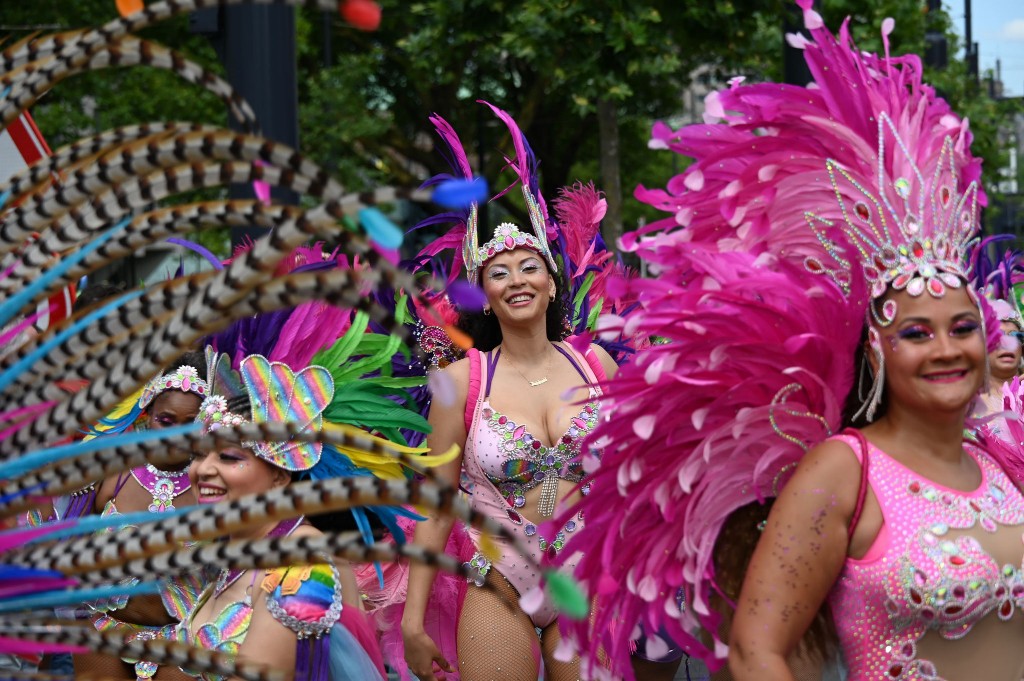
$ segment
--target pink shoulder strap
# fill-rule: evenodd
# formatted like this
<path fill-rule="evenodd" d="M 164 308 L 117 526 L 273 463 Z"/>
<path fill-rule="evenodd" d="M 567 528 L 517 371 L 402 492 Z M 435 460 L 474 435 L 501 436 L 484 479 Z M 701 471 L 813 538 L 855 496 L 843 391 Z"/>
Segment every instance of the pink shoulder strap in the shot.
<path fill-rule="evenodd" d="M 464 417 L 466 432 L 469 433 L 480 392 L 481 384 L 481 363 L 479 351 L 475 348 L 470 348 L 467 353 L 470 364 L 470 369 L 467 398 L 464 413 Z"/>
<path fill-rule="evenodd" d="M 584 357 L 598 382 L 603 382 L 607 381 L 607 375 L 603 365 L 597 355 L 592 348 L 588 348 L 584 355 Z"/>
<path fill-rule="evenodd" d="M 848 535 L 851 539 L 862 513 L 867 491 L 868 483 L 868 469 L 869 465 L 868 444 L 866 438 L 859 429 L 847 428 L 841 434 L 851 436 L 857 439 L 860 447 L 861 475 L 856 504 L 853 512 L 848 530 Z"/>

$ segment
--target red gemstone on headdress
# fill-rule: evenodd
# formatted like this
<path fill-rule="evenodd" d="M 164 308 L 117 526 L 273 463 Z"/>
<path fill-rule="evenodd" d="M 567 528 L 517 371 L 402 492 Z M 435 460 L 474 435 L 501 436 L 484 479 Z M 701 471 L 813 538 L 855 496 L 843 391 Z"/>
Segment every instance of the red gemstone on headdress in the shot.
<path fill-rule="evenodd" d="M 821 263 L 817 260 L 813 258 L 809 257 L 805 259 L 805 265 L 806 269 L 812 273 L 817 274 L 821 273 L 823 271 L 823 267 Z"/>
<path fill-rule="evenodd" d="M 506 248 L 511 249 L 515 246 L 515 240 L 510 236 L 506 236 L 504 240 L 504 244 Z"/>
<path fill-rule="evenodd" d="M 914 257 L 919 258 L 923 258 L 925 251 L 924 246 L 919 242 L 916 241 L 912 243 L 911 249 Z"/>
<path fill-rule="evenodd" d="M 887 270 L 888 268 L 884 261 L 878 256 L 875 256 L 873 259 L 874 267 L 880 272 Z"/>
<path fill-rule="evenodd" d="M 892 283 L 894 288 L 900 290 L 904 288 L 912 277 L 913 275 L 910 273 L 903 273 L 894 279 Z"/>
<path fill-rule="evenodd" d="M 857 202 L 854 207 L 854 211 L 858 217 L 865 221 L 869 220 L 871 216 L 871 212 L 869 207 L 865 203 L 861 202 Z"/>
<path fill-rule="evenodd" d="M 948 206 L 952 195 L 951 191 L 949 187 L 943 186 L 940 190 L 940 200 L 943 206 L 944 207 Z"/>
<path fill-rule="evenodd" d="M 936 296 L 942 296 L 945 292 L 945 288 L 941 281 L 937 278 L 932 278 L 928 280 L 928 286 L 929 290 L 932 294 Z"/>
<path fill-rule="evenodd" d="M 542 446 L 541 442 L 538 440 L 533 440 L 531 443 L 532 448 L 535 450 L 539 450 Z"/>
<path fill-rule="evenodd" d="M 501 415 L 498 420 L 499 424 L 504 425 L 508 422 L 507 416 Z"/>

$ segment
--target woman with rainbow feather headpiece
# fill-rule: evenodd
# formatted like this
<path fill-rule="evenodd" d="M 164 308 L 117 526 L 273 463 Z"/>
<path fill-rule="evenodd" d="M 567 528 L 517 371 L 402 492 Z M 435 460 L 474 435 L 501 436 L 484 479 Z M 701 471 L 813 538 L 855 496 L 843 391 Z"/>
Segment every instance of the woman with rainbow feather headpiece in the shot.
<path fill-rule="evenodd" d="M 853 681 L 883 679 L 1019 679 L 1024 668 L 1022 601 L 1021 532 L 1024 527 L 1024 497 L 991 454 L 963 440 L 964 418 L 984 380 L 986 351 L 999 342 L 996 318 L 970 285 L 966 255 L 978 232 L 980 162 L 969 155 L 969 129 L 922 80 L 918 57 L 863 54 L 852 45 L 846 24 L 833 36 L 807 2 L 800 2 L 812 40 L 796 37 L 816 82 L 812 87 L 734 82 L 708 97 L 706 123 L 672 131 L 659 124 L 652 144 L 694 157 L 695 162 L 665 190 L 638 189 L 637 195 L 672 216 L 624 239 L 659 277 L 630 283 L 641 304 L 625 323 L 670 341 L 641 352 L 611 383 L 606 394 L 609 418 L 594 435 L 605 450 L 593 481 L 610 492 L 566 510 L 587 517 L 575 574 L 596 598 L 593 617 L 571 628 L 598 678 L 625 673 L 628 647 L 620 629 L 638 624 L 667 634 L 716 667 L 728 656 L 735 679 L 794 679 L 794 665 L 834 649 L 834 632 Z M 886 47 L 893 22 L 882 24 Z"/>
<path fill-rule="evenodd" d="M 363 428 L 400 441 L 387 445 L 410 455 L 424 451 L 405 447 L 400 428 L 423 432 L 428 426 L 421 416 L 403 408 L 403 386 L 413 387 L 416 381 L 397 381 L 387 375 L 398 341 L 366 332 L 367 315 L 312 301 L 293 309 L 249 318 L 210 338 L 208 371 L 212 395 L 200 407 L 198 419 L 211 431 L 250 422 L 294 424 L 298 432 Z M 292 668 L 304 678 L 362 681 L 383 678 L 384 670 L 376 638 L 363 615 L 360 594 L 350 565 L 324 554 L 324 562 L 263 571 L 223 570 L 179 629 L 182 640 L 238 655 L 243 659 Z M 289 485 L 293 479 L 323 479 L 338 476 L 377 476 L 404 480 L 405 472 L 394 460 L 318 442 L 251 442 L 217 451 L 197 451 L 189 472 L 201 505 Z M 347 267 L 347 261 L 316 246 L 296 250 L 286 262 L 288 271 L 308 271 Z M 396 516 L 417 517 L 401 508 L 352 509 L 354 527 L 371 546 L 375 540 L 366 511 L 371 510 L 397 535 Z M 253 536 L 284 537 L 317 537 L 321 533 L 301 516 L 259 528 Z M 325 520 L 336 531 L 336 517 Z M 281 635 L 290 629 L 296 638 Z"/>

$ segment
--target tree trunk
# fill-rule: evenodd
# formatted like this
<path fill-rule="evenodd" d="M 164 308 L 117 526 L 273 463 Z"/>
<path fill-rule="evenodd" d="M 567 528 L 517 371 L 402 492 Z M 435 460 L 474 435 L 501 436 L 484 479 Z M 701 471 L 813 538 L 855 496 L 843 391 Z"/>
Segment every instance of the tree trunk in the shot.
<path fill-rule="evenodd" d="M 600 188 L 604 191 L 607 202 L 607 211 L 602 228 L 602 234 L 609 250 L 618 253 L 618 240 L 623 234 L 622 211 L 622 193 L 620 169 L 620 154 L 618 113 L 616 103 L 603 98 L 597 102 L 598 127 L 600 139 L 600 167 L 601 181 Z"/>

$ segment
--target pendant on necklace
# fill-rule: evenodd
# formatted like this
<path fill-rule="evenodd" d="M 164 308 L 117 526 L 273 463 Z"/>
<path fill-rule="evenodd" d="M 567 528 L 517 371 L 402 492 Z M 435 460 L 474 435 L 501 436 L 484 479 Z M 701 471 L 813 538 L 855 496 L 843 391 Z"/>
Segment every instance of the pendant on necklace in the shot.
<path fill-rule="evenodd" d="M 545 377 L 544 378 L 534 381 L 528 381 L 531 386 L 532 387 L 536 387 L 541 385 L 547 382 L 549 378 Z"/>

